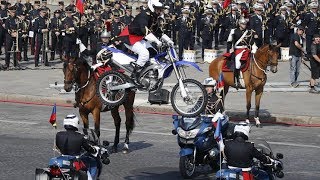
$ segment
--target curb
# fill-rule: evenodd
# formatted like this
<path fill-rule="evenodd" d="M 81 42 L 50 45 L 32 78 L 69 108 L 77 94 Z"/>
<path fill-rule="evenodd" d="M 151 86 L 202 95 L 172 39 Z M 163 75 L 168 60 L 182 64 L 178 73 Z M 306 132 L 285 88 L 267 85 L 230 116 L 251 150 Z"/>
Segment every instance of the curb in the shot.
<path fill-rule="evenodd" d="M 1 93 L 0 94 L 0 102 L 27 104 L 37 105 L 52 106 L 55 102 L 57 106 L 66 107 L 73 107 L 74 99 L 69 99 L 58 97 L 48 97 L 28 95 L 2 93 Z M 313 127 L 320 127 L 320 117 L 316 116 L 302 116 L 298 115 L 278 114 L 274 114 L 260 113 L 260 121 L 264 123 L 288 125 L 298 126 Z M 135 112 L 151 114 L 164 115 L 171 115 L 176 113 L 173 110 L 170 105 L 148 105 L 142 104 L 144 105 L 134 105 Z M 236 110 L 229 110 L 225 113 L 227 113 L 231 121 L 242 121 L 246 119 L 246 113 L 242 111 Z"/>

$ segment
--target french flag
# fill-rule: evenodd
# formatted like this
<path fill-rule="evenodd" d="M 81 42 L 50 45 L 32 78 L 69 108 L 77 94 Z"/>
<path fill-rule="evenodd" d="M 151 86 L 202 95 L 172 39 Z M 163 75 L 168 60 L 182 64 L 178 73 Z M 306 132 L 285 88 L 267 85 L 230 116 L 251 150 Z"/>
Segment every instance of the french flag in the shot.
<path fill-rule="evenodd" d="M 216 128 L 214 133 L 214 137 L 219 146 L 220 151 L 223 151 L 224 147 L 223 139 L 221 130 L 222 126 L 221 118 L 219 116 L 218 119 L 214 124 L 215 128 Z"/>
<path fill-rule="evenodd" d="M 84 0 L 76 0 L 76 7 L 81 15 L 82 14 L 84 13 Z"/>
<path fill-rule="evenodd" d="M 219 75 L 217 86 L 218 91 L 221 92 L 223 90 L 225 85 L 224 80 L 223 74 L 222 71 Z"/>
<path fill-rule="evenodd" d="M 56 128 L 56 104 L 54 104 L 51 115 L 49 121 L 52 125 L 52 126 Z"/>

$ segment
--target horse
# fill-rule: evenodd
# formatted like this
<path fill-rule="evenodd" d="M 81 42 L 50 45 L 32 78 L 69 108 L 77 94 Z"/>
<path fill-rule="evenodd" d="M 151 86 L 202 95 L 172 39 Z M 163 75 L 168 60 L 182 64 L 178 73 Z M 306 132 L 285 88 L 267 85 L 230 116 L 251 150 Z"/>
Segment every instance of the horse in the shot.
<path fill-rule="evenodd" d="M 63 64 L 64 80 L 64 88 L 67 92 L 71 91 L 75 84 L 75 108 L 79 106 L 79 113 L 83 122 L 84 128 L 84 134 L 89 125 L 88 116 L 90 112 L 93 116 L 94 122 L 94 127 L 96 132 L 99 137 L 100 135 L 100 112 L 105 112 L 111 110 L 111 114 L 114 120 L 115 129 L 116 129 L 115 133 L 114 144 L 112 148 L 113 153 L 118 151 L 119 138 L 121 122 L 121 118 L 119 112 L 119 106 L 111 107 L 104 105 L 96 94 L 96 79 L 94 73 L 95 73 L 87 62 L 83 57 L 62 57 Z M 125 111 L 126 123 L 126 136 L 123 149 L 122 150 L 123 153 L 129 153 L 129 137 L 133 130 L 135 126 L 133 107 L 135 96 L 135 91 L 129 91 L 128 98 L 123 104 Z"/>
<path fill-rule="evenodd" d="M 251 108 L 251 97 L 254 90 L 255 92 L 255 114 L 254 119 L 257 127 L 262 127 L 259 118 L 259 114 L 260 102 L 262 94 L 263 94 L 264 86 L 267 80 L 267 66 L 270 65 L 271 73 L 276 73 L 277 69 L 279 53 L 278 52 L 280 45 L 269 44 L 265 44 L 258 49 L 256 53 L 251 56 L 250 64 L 246 71 L 242 73 L 245 85 L 246 93 L 246 106 L 247 110 L 246 115 L 246 122 L 249 122 L 249 112 Z M 226 57 L 221 56 L 211 61 L 209 68 L 209 76 L 213 78 L 218 81 L 221 72 L 222 74 L 223 72 L 224 89 L 222 93 L 224 100 L 228 92 L 230 86 L 235 87 L 234 76 L 234 72 L 224 72 L 222 70 L 224 62 Z"/>

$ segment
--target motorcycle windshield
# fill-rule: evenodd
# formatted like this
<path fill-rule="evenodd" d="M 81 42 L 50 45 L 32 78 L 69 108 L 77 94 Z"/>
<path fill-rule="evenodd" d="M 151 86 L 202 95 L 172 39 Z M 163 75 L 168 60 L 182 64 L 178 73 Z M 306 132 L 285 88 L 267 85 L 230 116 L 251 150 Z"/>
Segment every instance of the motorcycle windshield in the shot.
<path fill-rule="evenodd" d="M 201 123 L 201 118 L 197 117 L 195 118 L 191 118 L 183 117 L 180 121 L 180 127 L 185 130 L 190 130 L 194 129 L 200 125 Z"/>
<path fill-rule="evenodd" d="M 264 154 L 270 155 L 272 154 L 272 150 L 269 144 L 264 140 L 260 139 L 257 139 L 252 142 L 254 142 L 254 146 L 261 152 Z"/>

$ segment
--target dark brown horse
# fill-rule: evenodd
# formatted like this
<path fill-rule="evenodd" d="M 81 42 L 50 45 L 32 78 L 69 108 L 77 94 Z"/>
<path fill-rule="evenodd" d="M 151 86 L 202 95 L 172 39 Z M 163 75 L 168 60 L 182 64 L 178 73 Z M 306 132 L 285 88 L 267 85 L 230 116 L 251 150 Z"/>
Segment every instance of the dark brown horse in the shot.
<path fill-rule="evenodd" d="M 266 44 L 261 47 L 257 51 L 252 57 L 250 61 L 250 65 L 248 69 L 243 73 L 243 77 L 245 85 L 246 91 L 246 95 L 247 121 L 249 121 L 249 112 L 251 108 L 251 100 L 252 92 L 255 91 L 255 114 L 254 118 L 257 126 L 260 126 L 259 115 L 260 102 L 262 94 L 263 94 L 264 86 L 267 80 L 267 76 L 266 71 L 268 65 L 270 64 L 272 73 L 277 73 L 278 58 L 279 54 L 278 49 L 280 45 L 270 45 Z M 222 67 L 224 63 L 225 57 L 221 56 L 211 62 L 209 69 L 209 76 L 217 80 L 219 79 L 219 75 L 222 71 Z M 235 87 L 234 76 L 233 72 L 223 72 L 224 84 L 225 84 L 224 89 L 224 99 L 228 92 L 229 86 Z"/>
<path fill-rule="evenodd" d="M 68 92 L 72 91 L 73 85 L 76 85 L 75 92 L 76 107 L 79 107 L 79 113 L 83 122 L 85 130 L 89 127 L 89 123 L 88 116 L 90 112 L 93 115 L 95 131 L 97 132 L 98 136 L 100 136 L 100 112 L 103 112 L 111 110 L 111 113 L 114 120 L 114 124 L 116 128 L 113 150 L 115 152 L 117 152 L 117 147 L 119 143 L 119 136 L 120 132 L 121 120 L 119 113 L 119 106 L 113 107 L 107 107 L 102 104 L 100 100 L 96 94 L 96 80 L 94 76 L 94 73 L 91 68 L 88 64 L 87 61 L 81 58 L 67 58 L 69 59 L 63 58 L 64 64 L 63 70 L 64 74 L 64 89 Z M 135 125 L 134 120 L 133 104 L 135 97 L 135 92 L 130 90 L 128 98 L 123 104 L 125 109 L 126 123 L 126 136 L 124 145 L 123 150 L 124 153 L 127 153 L 129 149 L 129 137 Z"/>

